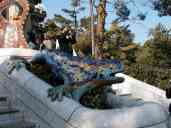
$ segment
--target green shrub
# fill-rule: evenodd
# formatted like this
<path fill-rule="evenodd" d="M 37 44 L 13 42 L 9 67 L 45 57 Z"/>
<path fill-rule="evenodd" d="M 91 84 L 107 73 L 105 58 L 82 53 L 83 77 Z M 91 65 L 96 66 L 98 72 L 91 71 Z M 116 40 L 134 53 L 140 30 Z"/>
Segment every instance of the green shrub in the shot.
<path fill-rule="evenodd" d="M 141 80 L 149 84 L 153 85 L 162 89 L 165 89 L 167 86 L 170 79 L 171 81 L 171 69 L 162 68 L 160 67 L 156 67 L 148 65 L 140 64 L 135 64 L 127 68 L 126 73 L 127 74 L 139 80 Z"/>

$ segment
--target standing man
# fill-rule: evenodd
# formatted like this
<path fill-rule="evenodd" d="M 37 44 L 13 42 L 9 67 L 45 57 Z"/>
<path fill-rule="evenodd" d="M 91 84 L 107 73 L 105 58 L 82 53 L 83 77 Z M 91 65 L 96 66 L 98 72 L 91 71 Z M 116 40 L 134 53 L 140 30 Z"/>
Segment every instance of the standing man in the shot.
<path fill-rule="evenodd" d="M 76 32 L 72 31 L 71 27 L 67 26 L 65 27 L 64 27 L 61 34 L 57 37 L 59 45 L 60 51 L 65 53 L 70 56 L 73 56 L 73 49 L 72 45 L 76 43 L 75 33 Z"/>
<path fill-rule="evenodd" d="M 44 47 L 48 50 L 54 50 L 56 46 L 55 45 L 55 40 L 53 39 L 49 39 L 51 38 L 46 35 L 48 34 L 45 34 L 43 43 Z"/>

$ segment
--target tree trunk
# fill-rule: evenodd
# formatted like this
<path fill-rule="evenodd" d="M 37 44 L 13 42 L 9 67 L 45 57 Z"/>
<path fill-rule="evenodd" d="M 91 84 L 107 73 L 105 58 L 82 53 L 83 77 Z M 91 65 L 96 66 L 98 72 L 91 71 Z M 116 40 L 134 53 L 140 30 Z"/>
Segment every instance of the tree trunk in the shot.
<path fill-rule="evenodd" d="M 96 57 L 95 50 L 95 39 L 94 35 L 95 37 L 94 26 L 94 0 L 89 0 L 90 8 L 91 24 L 91 34 L 92 48 L 92 56 L 95 57 Z"/>
<path fill-rule="evenodd" d="M 96 48 L 95 52 L 96 50 L 96 58 L 102 58 L 103 49 L 104 37 L 105 27 L 106 11 L 106 6 L 107 0 L 100 0 L 100 2 L 98 6 L 97 7 L 97 14 L 98 18 L 97 29 L 97 37 Z"/>

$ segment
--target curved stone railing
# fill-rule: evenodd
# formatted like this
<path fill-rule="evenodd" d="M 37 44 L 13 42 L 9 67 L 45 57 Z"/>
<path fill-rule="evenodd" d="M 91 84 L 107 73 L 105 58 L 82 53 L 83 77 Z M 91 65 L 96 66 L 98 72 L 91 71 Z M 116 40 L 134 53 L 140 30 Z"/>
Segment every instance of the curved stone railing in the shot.
<path fill-rule="evenodd" d="M 171 100 L 166 98 L 166 92 L 163 90 L 148 84 L 144 82 L 138 80 L 127 75 L 121 73 L 116 75 L 119 75 L 117 76 L 123 77 L 125 78 L 125 82 L 120 84 L 116 85 L 120 94 L 129 93 L 134 97 L 142 98 L 143 100 L 148 101 L 152 101 L 158 103 L 162 105 L 167 109 L 168 109 L 169 105 L 171 102 Z"/>

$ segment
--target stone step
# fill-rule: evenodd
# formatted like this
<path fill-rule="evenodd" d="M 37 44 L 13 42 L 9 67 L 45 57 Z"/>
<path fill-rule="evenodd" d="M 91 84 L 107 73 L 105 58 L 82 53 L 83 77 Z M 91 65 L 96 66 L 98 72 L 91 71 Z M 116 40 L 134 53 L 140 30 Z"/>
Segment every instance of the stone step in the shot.
<path fill-rule="evenodd" d="M 8 96 L 0 96 L 0 102 L 7 102 L 8 100 Z"/>
<path fill-rule="evenodd" d="M 132 101 L 136 102 L 143 101 L 143 99 L 141 98 L 132 96 L 132 93 L 127 93 L 123 94 L 119 95 L 119 96 L 127 98 Z"/>
<path fill-rule="evenodd" d="M 20 122 L 16 122 L 8 123 L 0 124 L 0 128 L 36 128 L 36 124 L 28 121 L 18 121 Z"/>
<path fill-rule="evenodd" d="M 1 109 L 0 112 L 0 124 L 2 124 L 6 122 L 14 122 L 23 120 L 24 116 L 24 114 L 20 112 L 20 111 L 16 109 L 7 108 L 5 109 Z"/>
<path fill-rule="evenodd" d="M 118 94 L 118 96 L 127 97 L 131 97 L 132 95 L 132 93 L 121 93 L 123 94 Z"/>
<path fill-rule="evenodd" d="M 0 116 L 8 114 L 14 114 L 19 112 L 20 111 L 15 108 L 3 107 L 4 108 L 0 108 Z"/>
<path fill-rule="evenodd" d="M 130 97 L 132 100 L 137 101 L 143 101 L 143 99 L 142 98 L 134 97 Z"/>
<path fill-rule="evenodd" d="M 9 107 L 13 104 L 10 103 L 12 103 L 12 99 L 11 101 L 10 96 L 0 96 L 0 109 L 5 107 Z"/>

